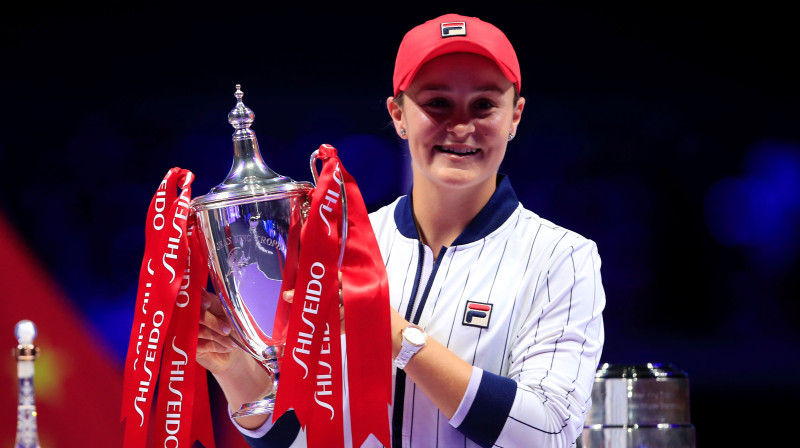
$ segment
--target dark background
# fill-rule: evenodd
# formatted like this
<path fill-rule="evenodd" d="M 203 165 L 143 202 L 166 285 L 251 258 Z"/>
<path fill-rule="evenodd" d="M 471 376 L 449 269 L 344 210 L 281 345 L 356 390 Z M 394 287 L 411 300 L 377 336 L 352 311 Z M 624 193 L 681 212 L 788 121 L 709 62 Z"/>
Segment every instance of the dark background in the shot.
<path fill-rule="evenodd" d="M 693 420 L 700 446 L 717 446 L 734 436 L 738 446 L 773 446 L 789 439 L 779 410 L 794 409 L 800 397 L 798 299 L 800 295 L 800 150 L 797 30 L 789 10 L 764 3 L 714 7 L 675 3 L 570 5 L 546 2 L 414 7 L 406 2 L 358 7 L 266 6 L 266 2 L 209 8 L 197 4 L 117 3 L 105 5 L 14 3 L 0 9 L 0 210 L 86 318 L 86 323 L 123 366 L 133 314 L 147 207 L 166 170 L 176 165 L 194 172 L 193 196 L 199 196 L 224 179 L 231 164 L 231 126 L 226 122 L 236 84 L 242 84 L 264 158 L 275 171 L 298 180 L 309 180 L 308 155 L 322 143 L 332 143 L 358 182 L 371 211 L 408 189 L 408 156 L 389 123 L 384 103 L 390 93 L 395 50 L 407 29 L 447 11 L 473 15 L 500 26 L 514 43 L 521 62 L 525 114 L 501 170 L 509 175 L 522 202 L 536 213 L 598 242 L 608 303 L 604 315 L 607 335 L 603 363 L 671 362 L 690 375 Z"/>

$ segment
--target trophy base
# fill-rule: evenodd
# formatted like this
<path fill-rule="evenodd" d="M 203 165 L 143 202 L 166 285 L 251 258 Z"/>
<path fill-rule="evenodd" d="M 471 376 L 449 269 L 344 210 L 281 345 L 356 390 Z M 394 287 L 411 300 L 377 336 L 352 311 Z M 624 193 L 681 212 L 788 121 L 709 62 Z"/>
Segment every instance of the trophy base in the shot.
<path fill-rule="evenodd" d="M 275 400 L 274 398 L 265 398 L 265 399 L 253 402 L 243 403 L 239 410 L 231 414 L 233 418 L 237 418 L 255 415 L 269 414 L 273 413 Z"/>

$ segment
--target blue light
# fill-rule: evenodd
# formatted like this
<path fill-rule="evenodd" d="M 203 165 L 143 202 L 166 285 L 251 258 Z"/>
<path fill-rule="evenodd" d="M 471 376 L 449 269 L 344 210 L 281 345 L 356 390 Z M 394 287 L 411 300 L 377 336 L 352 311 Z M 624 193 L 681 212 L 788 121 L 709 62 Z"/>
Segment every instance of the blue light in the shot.
<path fill-rule="evenodd" d="M 706 223 L 715 239 L 723 245 L 734 247 L 743 247 L 751 249 L 752 256 L 758 263 L 773 267 L 790 265 L 797 257 L 800 246 L 800 147 L 780 142 L 764 142 L 753 147 L 744 160 L 744 174 L 740 177 L 732 177 L 721 179 L 710 188 L 706 195 L 705 208 Z"/>

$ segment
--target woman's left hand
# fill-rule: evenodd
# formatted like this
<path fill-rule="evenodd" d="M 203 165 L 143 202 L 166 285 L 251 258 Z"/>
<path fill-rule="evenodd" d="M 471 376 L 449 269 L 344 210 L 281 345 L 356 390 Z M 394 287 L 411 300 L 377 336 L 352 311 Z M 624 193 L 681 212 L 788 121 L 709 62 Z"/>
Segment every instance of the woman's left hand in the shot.
<path fill-rule="evenodd" d="M 338 272 L 339 286 L 339 300 L 340 326 L 340 334 L 345 334 L 344 315 L 343 295 L 341 286 L 342 282 L 342 272 L 340 271 Z M 283 300 L 292 303 L 294 298 L 294 289 L 283 292 Z"/>

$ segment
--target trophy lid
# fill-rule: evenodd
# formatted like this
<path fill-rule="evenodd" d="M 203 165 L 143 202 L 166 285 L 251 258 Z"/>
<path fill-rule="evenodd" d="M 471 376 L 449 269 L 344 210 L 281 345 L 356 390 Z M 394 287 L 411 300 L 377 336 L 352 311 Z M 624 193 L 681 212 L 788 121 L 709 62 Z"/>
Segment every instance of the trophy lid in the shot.
<path fill-rule="evenodd" d="M 208 194 L 196 198 L 191 202 L 195 208 L 210 208 L 226 205 L 232 201 L 236 202 L 272 195 L 292 194 L 297 191 L 305 191 L 312 188 L 311 184 L 304 182 L 296 182 L 289 178 L 278 174 L 268 167 L 262 158 L 254 131 L 250 129 L 255 117 L 254 112 L 243 103 L 241 85 L 237 84 L 235 95 L 237 102 L 235 106 L 228 114 L 228 120 L 235 130 L 232 137 L 234 149 L 234 159 L 230 170 L 225 180 L 210 190 Z"/>
<path fill-rule="evenodd" d="M 615 364 L 605 363 L 596 370 L 595 379 L 610 378 L 624 378 L 628 379 L 649 378 L 689 378 L 686 372 L 678 368 L 673 364 L 668 362 L 664 363 L 649 363 L 629 364 Z"/>

